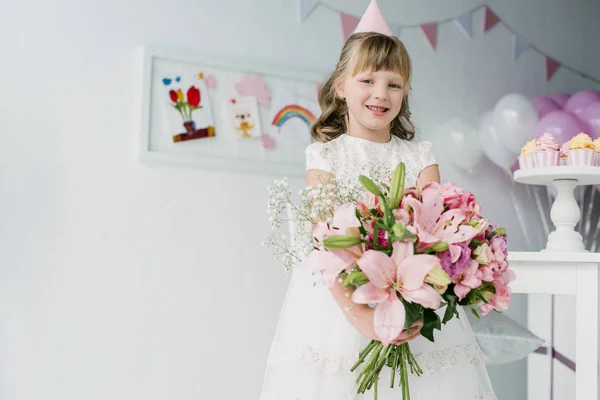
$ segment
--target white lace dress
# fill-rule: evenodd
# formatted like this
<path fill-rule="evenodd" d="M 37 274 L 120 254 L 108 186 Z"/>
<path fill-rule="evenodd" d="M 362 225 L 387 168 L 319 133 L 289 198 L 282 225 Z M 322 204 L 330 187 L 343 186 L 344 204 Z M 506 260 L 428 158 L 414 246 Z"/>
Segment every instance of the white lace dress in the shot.
<path fill-rule="evenodd" d="M 371 390 L 360 396 L 356 392 L 356 378 L 360 368 L 350 373 L 351 366 L 357 361 L 359 351 L 369 342 L 348 321 L 326 286 L 321 283 L 314 286 L 314 276 L 310 271 L 295 269 L 292 274 L 269 355 L 260 400 L 353 400 L 374 398 Z M 421 337 L 410 342 L 411 349 L 423 371 L 423 375 L 410 377 L 411 400 L 443 399 L 448 400 L 496 400 L 495 396 L 478 346 L 464 311 L 460 310 L 461 318 L 452 320 L 435 333 L 435 343 Z M 421 169 L 436 163 L 429 142 L 408 142 L 393 136 L 389 143 L 376 143 L 346 135 L 341 136 L 327 143 L 313 143 L 306 148 L 306 168 L 330 172 L 338 179 L 356 180 L 360 174 L 374 168 L 383 169 L 389 174 L 401 160 L 406 164 L 406 185 L 414 185 Z M 384 368 L 379 386 L 378 395 L 380 400 L 401 400 L 401 392 L 396 380 L 395 388 L 389 389 L 389 368 Z"/>

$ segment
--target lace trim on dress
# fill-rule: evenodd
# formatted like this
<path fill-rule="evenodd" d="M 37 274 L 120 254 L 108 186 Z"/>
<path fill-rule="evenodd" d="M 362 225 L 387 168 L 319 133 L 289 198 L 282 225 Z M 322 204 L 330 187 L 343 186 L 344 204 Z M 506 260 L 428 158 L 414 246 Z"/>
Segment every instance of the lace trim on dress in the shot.
<path fill-rule="evenodd" d="M 299 363 L 316 369 L 322 372 L 336 373 L 337 372 L 348 372 L 358 359 L 358 352 L 351 355 L 341 355 L 325 356 L 320 353 L 311 347 L 302 347 L 289 344 L 274 343 L 269 354 L 268 362 L 272 364 L 286 364 Z M 451 347 L 424 353 L 418 353 L 414 355 L 424 375 L 438 374 L 449 370 L 461 365 L 469 364 L 475 366 L 484 363 L 483 354 L 480 348 L 477 344 L 469 343 L 465 343 Z"/>
<path fill-rule="evenodd" d="M 314 400 L 312 399 L 305 398 L 301 398 L 294 396 L 293 397 L 287 396 L 283 397 L 283 396 L 272 393 L 266 392 L 262 392 L 259 400 Z M 494 393 L 489 394 L 481 394 L 476 396 L 471 399 L 464 399 L 467 400 L 498 400 Z M 337 399 L 340 400 L 355 400 L 356 397 L 352 396 L 351 398 L 343 399 Z"/>

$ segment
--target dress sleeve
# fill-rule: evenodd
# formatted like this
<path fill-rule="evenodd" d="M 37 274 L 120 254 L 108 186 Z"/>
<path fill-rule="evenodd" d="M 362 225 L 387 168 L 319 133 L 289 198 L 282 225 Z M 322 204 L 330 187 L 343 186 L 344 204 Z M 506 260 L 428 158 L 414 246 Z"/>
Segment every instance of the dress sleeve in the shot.
<path fill-rule="evenodd" d="M 305 151 L 306 161 L 306 170 L 316 169 L 332 173 L 331 172 L 331 165 L 329 161 L 327 156 L 327 152 L 324 143 L 316 142 L 311 144 L 307 147 Z"/>
<path fill-rule="evenodd" d="M 418 152 L 421 163 L 421 170 L 422 170 L 429 166 L 437 164 L 432 148 L 432 143 L 428 141 L 421 141 L 418 145 Z"/>

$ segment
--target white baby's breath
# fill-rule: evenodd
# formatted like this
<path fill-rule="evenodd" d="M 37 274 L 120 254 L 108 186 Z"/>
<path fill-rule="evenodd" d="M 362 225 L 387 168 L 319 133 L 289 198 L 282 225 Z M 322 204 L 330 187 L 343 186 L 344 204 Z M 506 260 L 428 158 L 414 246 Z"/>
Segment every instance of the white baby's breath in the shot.
<path fill-rule="evenodd" d="M 287 274 L 299 265 L 302 261 L 313 249 L 322 247 L 313 237 L 312 230 L 316 221 L 331 223 L 335 209 L 342 204 L 353 203 L 364 197 L 365 191 L 358 179 L 354 181 L 340 181 L 334 178 L 330 178 L 325 182 L 306 187 L 298 192 L 299 201 L 294 201 L 288 180 L 284 178 L 268 186 L 268 195 L 267 210 L 272 231 L 263 242 L 264 247 L 271 248 L 273 257 L 282 261 L 284 270 Z M 390 170 L 382 165 L 373 164 L 363 173 L 381 186 L 385 193 L 390 182 Z"/>

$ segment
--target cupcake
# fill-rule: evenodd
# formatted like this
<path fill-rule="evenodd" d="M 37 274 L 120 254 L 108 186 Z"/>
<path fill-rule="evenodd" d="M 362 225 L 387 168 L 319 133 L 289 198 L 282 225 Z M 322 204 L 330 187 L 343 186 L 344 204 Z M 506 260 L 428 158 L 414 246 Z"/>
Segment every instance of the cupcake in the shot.
<path fill-rule="evenodd" d="M 520 169 L 533 168 L 535 164 L 534 163 L 533 155 L 536 149 L 536 139 L 532 139 L 531 141 L 527 142 L 521 151 L 521 155 L 518 157 L 519 165 Z"/>
<path fill-rule="evenodd" d="M 550 133 L 544 133 L 536 142 L 536 150 L 534 154 L 534 162 L 537 167 L 545 167 L 556 166 L 558 165 L 560 145 L 558 143 Z"/>
<path fill-rule="evenodd" d="M 568 155 L 569 151 L 569 142 L 564 142 L 559 151 L 559 165 L 564 166 L 568 166 L 569 164 L 569 159 Z"/>
<path fill-rule="evenodd" d="M 600 137 L 593 141 L 595 147 L 596 153 L 596 162 L 595 164 L 596 166 L 600 166 Z"/>
<path fill-rule="evenodd" d="M 571 166 L 595 166 L 596 151 L 592 139 L 586 133 L 580 133 L 571 139 L 569 143 L 569 158 Z"/>

